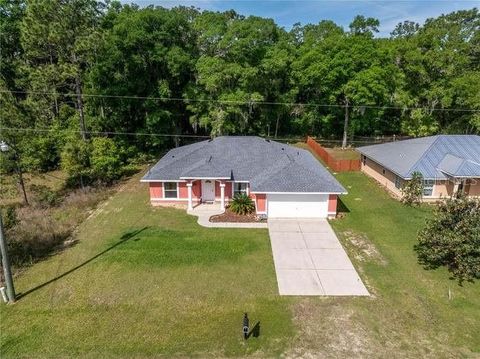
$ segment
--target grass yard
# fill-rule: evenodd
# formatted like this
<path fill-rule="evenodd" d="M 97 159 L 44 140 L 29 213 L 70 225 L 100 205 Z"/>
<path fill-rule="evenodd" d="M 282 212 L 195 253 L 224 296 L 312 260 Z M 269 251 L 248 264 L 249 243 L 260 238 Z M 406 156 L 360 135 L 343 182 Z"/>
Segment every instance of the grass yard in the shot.
<path fill-rule="evenodd" d="M 14 306 L 0 305 L 1 325 L 1 358 L 42 357 L 90 357 L 223 356 L 278 357 L 282 352 L 288 356 L 319 357 L 476 357 L 480 351 L 480 284 L 466 284 L 462 287 L 449 280 L 446 271 L 425 271 L 417 263 L 413 248 L 416 233 L 430 214 L 430 207 L 408 208 L 393 200 L 370 179 L 360 173 L 339 173 L 338 178 L 350 192 L 342 199 L 349 212 L 345 218 L 331 222 L 373 296 L 369 298 L 279 297 L 267 230 L 202 228 L 182 210 L 150 207 L 146 188 L 135 177 L 79 227 L 77 245 L 28 269 L 16 281 L 17 291 L 25 294 Z M 260 321 L 260 336 L 245 341 L 240 337 L 243 311 L 248 311 L 252 324 Z M 450 287 L 452 299 L 447 298 Z"/>
<path fill-rule="evenodd" d="M 346 149 L 343 149 L 339 147 L 332 147 L 334 148 L 325 147 L 325 150 L 332 156 L 337 160 L 342 160 L 344 159 L 349 160 L 353 160 L 360 159 L 360 154 L 355 150 L 350 148 Z"/>
<path fill-rule="evenodd" d="M 267 230 L 245 230 L 207 229 L 196 225 L 196 218 L 186 215 L 184 210 L 153 208 L 149 205 L 147 189 L 137 175 L 123 187 L 121 191 L 99 208 L 78 230 L 79 244 L 30 268 L 16 280 L 16 291 L 26 293 L 14 306 L 0 305 L 1 325 L 1 358 L 38 357 L 144 357 L 162 355 L 204 355 L 237 356 L 255 353 L 277 355 L 287 349 L 294 334 L 288 300 L 278 296 Z M 245 343 L 241 335 L 243 311 L 248 312 L 253 325 L 260 319 L 260 336 Z"/>

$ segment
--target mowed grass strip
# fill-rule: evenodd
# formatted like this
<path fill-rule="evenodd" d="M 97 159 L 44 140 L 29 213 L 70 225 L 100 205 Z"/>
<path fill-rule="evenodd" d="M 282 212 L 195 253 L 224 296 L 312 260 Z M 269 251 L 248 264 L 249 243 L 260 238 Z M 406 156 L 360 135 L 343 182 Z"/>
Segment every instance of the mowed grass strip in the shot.
<path fill-rule="evenodd" d="M 16 279 L 17 291 L 27 293 L 13 306 L 1 306 L 1 357 L 131 357 L 200 355 L 225 356 L 259 355 L 276 356 L 288 348 L 294 332 L 289 306 L 289 299 L 278 296 L 268 234 L 267 230 L 223 229 L 205 229 L 196 224 L 196 218 L 186 215 L 184 210 L 171 208 L 152 208 L 148 201 L 148 190 L 134 178 L 78 229 L 78 245 L 30 268 Z M 260 336 L 244 341 L 242 337 L 242 320 L 244 311 L 248 311 L 252 324 L 260 321 Z"/>

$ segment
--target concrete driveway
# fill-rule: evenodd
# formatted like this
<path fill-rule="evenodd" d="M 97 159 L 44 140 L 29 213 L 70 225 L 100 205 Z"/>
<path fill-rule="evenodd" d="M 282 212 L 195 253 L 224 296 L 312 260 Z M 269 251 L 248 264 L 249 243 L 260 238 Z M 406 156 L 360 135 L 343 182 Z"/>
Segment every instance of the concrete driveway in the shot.
<path fill-rule="evenodd" d="M 268 219 L 268 225 L 279 291 L 280 295 L 298 295 L 311 296 L 316 295 L 339 296 L 368 296 L 369 294 L 327 220 L 323 219 Z"/>

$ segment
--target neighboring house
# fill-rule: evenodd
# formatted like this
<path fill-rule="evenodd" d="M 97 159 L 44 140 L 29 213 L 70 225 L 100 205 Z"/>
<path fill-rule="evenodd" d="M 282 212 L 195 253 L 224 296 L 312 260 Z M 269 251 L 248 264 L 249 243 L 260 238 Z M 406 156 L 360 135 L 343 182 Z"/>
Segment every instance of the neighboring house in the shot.
<path fill-rule="evenodd" d="M 314 217 L 318 218 L 335 217 L 337 208 L 337 195 L 347 193 L 340 183 L 307 151 L 299 148 L 253 136 L 224 136 L 170 150 L 163 158 L 148 171 L 141 181 L 149 183 L 151 205 L 161 205 L 175 203 L 184 203 L 189 210 L 201 203 L 218 203 L 222 209 L 237 193 L 244 193 L 250 196 L 255 204 L 257 214 L 269 217 Z"/>
<path fill-rule="evenodd" d="M 411 179 L 413 172 L 420 172 L 424 179 L 423 199 L 427 201 L 445 197 L 450 197 L 459 193 L 474 197 L 480 196 L 480 136 L 472 135 L 438 135 L 429 137 L 418 138 L 376 145 L 361 147 L 356 150 L 362 154 L 361 170 L 378 181 L 395 195 L 401 196 L 401 189 L 405 182 Z"/>

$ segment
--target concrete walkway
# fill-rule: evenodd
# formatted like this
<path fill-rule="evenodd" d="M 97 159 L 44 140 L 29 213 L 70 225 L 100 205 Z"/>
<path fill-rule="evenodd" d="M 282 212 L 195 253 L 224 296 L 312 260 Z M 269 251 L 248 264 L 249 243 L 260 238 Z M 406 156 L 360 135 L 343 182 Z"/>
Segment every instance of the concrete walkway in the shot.
<path fill-rule="evenodd" d="M 269 219 L 268 225 L 279 291 L 280 295 L 288 295 L 311 296 L 316 295 L 339 296 L 368 296 L 369 294 L 327 220 L 323 219 Z"/>
<path fill-rule="evenodd" d="M 225 211 L 220 209 L 218 204 L 202 204 L 193 208 L 193 210 L 188 210 L 187 213 L 198 217 L 197 223 L 203 227 L 214 228 L 268 228 L 267 223 L 243 223 L 221 222 L 210 222 L 209 220 L 211 216 L 221 214 Z"/>

